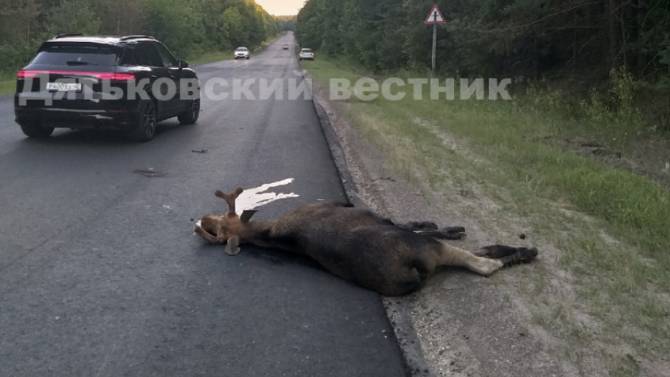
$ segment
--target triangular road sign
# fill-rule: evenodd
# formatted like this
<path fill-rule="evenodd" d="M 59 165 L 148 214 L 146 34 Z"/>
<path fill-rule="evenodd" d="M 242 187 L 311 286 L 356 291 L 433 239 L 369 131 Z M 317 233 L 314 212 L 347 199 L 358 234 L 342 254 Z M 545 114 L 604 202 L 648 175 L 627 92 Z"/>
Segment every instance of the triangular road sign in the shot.
<path fill-rule="evenodd" d="M 434 4 L 428 16 L 425 21 L 425 24 L 428 25 L 441 24 L 445 24 L 446 20 L 440 10 L 437 4 Z"/>

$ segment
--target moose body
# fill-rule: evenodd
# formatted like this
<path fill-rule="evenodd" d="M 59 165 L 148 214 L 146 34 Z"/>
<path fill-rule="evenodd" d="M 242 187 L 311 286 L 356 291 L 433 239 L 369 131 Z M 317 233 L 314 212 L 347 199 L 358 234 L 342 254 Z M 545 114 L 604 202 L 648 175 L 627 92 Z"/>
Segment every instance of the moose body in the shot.
<path fill-rule="evenodd" d="M 464 229 L 457 227 L 440 230 L 432 223 L 395 224 L 369 210 L 338 203 L 322 203 L 305 205 L 275 220 L 269 221 L 250 221 L 254 211 L 246 211 L 239 217 L 235 212 L 235 199 L 243 191 L 239 189 L 230 195 L 218 191 L 216 195 L 226 200 L 230 208 L 229 213 L 224 215 L 210 215 L 203 217 L 196 227 L 196 233 L 211 243 L 226 244 L 226 252 L 231 255 L 239 253 L 239 244 L 250 244 L 266 248 L 274 248 L 305 256 L 314 260 L 327 270 L 335 275 L 386 296 L 400 296 L 416 291 L 441 266 L 455 266 L 464 267 L 476 273 L 487 276 L 507 265 L 533 260 L 537 254 L 536 249 L 516 248 L 495 245 L 486 248 L 478 255 L 448 244 L 445 240 L 463 238 Z"/>

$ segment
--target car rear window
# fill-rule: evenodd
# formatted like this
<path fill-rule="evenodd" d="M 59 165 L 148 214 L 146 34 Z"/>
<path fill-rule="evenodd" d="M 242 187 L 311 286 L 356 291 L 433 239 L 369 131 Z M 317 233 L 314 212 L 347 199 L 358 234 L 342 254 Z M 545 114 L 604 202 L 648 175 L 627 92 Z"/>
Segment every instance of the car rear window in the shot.
<path fill-rule="evenodd" d="M 118 58 L 118 48 L 111 46 L 93 44 L 78 43 L 74 44 L 48 44 L 43 46 L 33 60 L 31 64 L 58 66 L 111 66 L 116 65 Z"/>

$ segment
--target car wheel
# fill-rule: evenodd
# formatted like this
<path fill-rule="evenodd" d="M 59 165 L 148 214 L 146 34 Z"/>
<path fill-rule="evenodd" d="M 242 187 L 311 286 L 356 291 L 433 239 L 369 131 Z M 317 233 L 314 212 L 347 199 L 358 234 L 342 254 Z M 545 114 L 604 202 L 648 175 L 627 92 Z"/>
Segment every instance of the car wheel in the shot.
<path fill-rule="evenodd" d="M 149 101 L 144 104 L 141 108 L 138 115 L 133 128 L 129 131 L 128 135 L 132 140 L 140 142 L 146 142 L 152 140 L 155 136 L 157 128 L 156 108 L 153 102 Z"/>
<path fill-rule="evenodd" d="M 190 104 L 189 109 L 180 114 L 178 117 L 180 124 L 184 125 L 188 125 L 195 124 L 199 118 L 200 110 L 200 98 L 192 101 L 191 106 Z"/>
<path fill-rule="evenodd" d="M 38 121 L 25 121 L 20 123 L 20 127 L 25 135 L 31 138 L 45 138 L 50 137 L 54 130 L 54 127 L 50 127 L 44 126 Z"/>

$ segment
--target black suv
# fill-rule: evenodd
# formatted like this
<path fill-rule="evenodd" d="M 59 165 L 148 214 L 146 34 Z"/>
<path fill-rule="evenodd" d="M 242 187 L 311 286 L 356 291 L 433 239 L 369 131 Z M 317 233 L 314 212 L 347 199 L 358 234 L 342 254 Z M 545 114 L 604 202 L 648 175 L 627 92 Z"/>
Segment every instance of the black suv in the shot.
<path fill-rule="evenodd" d="M 35 58 L 23 69 L 17 73 L 17 88 L 15 98 L 15 119 L 27 137 L 42 138 L 50 136 L 55 128 L 90 128 L 109 127 L 121 129 L 131 138 L 138 141 L 149 141 L 155 136 L 158 121 L 177 116 L 181 124 L 193 124 L 197 122 L 200 110 L 199 84 L 196 74 L 185 61 L 177 60 L 167 48 L 153 37 L 140 35 L 120 37 L 86 37 L 79 35 L 61 35 L 42 44 Z"/>

